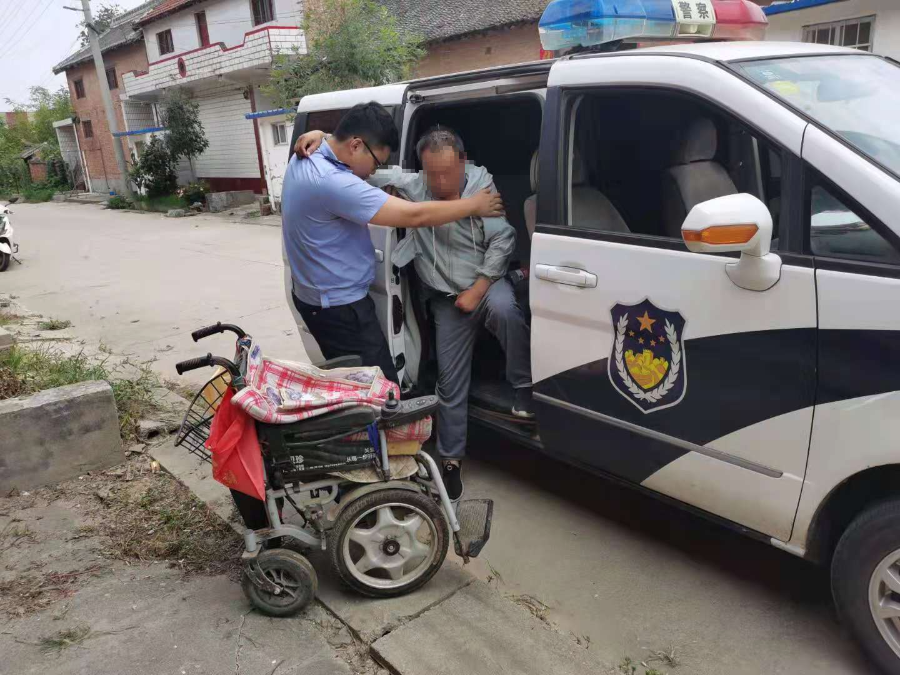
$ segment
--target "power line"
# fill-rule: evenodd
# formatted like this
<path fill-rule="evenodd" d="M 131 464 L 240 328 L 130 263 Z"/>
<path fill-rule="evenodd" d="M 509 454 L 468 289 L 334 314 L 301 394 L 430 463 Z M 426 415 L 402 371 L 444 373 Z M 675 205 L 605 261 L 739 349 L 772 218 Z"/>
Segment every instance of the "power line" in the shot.
<path fill-rule="evenodd" d="M 14 20 L 17 15 L 22 8 L 27 5 L 24 2 L 20 2 L 16 8 L 12 13 L 12 14 L 7 20 L 3 27 L 5 28 L 12 26 Z"/>
<path fill-rule="evenodd" d="M 38 16 L 18 37 L 14 42 L 10 43 L 7 49 L 0 55 L 0 59 L 4 58 L 14 51 L 14 49 L 21 41 L 37 24 L 52 4 L 54 0 L 48 0 L 43 9 Z M 25 26 L 34 14 L 33 11 L 21 26 Z M 40 6 L 36 3 L 34 6 L 35 10 Z"/>

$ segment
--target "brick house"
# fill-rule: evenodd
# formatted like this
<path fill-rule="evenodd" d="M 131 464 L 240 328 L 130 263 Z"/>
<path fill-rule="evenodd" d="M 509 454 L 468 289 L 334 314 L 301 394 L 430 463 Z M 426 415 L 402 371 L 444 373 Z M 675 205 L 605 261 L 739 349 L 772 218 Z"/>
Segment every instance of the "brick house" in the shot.
<path fill-rule="evenodd" d="M 127 177 L 121 176 L 117 165 L 113 143 L 121 143 L 127 162 L 130 167 L 132 154 L 139 156 L 142 145 L 158 127 L 156 112 L 150 104 L 126 100 L 122 79 L 124 73 L 147 68 L 147 58 L 141 31 L 133 28 L 132 23 L 159 4 L 161 0 L 151 0 L 117 18 L 107 31 L 99 37 L 109 87 L 120 130 L 120 137 L 113 139 L 109 129 L 93 59 L 89 47 L 84 48 L 53 67 L 53 73 L 65 72 L 74 114 L 73 119 L 55 124 L 61 147 L 71 147 L 73 138 L 78 148 L 77 153 L 68 152 L 65 156 L 70 169 L 79 173 L 71 163 L 73 157 L 81 162 L 87 189 L 96 192 L 122 191 Z"/>

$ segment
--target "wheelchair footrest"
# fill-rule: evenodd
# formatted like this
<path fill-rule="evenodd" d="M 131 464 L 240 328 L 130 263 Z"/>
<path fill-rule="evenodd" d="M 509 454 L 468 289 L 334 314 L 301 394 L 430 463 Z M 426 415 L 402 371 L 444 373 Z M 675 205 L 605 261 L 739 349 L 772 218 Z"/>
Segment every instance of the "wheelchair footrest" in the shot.
<path fill-rule="evenodd" d="M 489 539 L 491 530 L 493 513 L 493 501 L 489 499 L 478 499 L 460 501 L 457 510 L 457 518 L 461 529 L 454 536 L 454 546 L 456 554 L 465 560 L 479 555 Z"/>

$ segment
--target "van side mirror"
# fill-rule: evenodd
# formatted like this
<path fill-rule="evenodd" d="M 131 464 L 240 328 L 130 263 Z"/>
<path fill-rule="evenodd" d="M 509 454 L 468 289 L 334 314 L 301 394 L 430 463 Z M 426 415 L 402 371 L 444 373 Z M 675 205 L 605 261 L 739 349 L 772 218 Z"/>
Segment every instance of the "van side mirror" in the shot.
<path fill-rule="evenodd" d="M 781 263 L 780 257 L 770 252 L 773 226 L 770 212 L 762 201 L 750 194 L 734 194 L 706 201 L 693 207 L 682 226 L 682 237 L 690 251 L 700 253 L 741 252 L 740 262 L 726 264 L 726 273 L 735 284 L 748 290 L 763 291 L 772 287 L 780 279 Z"/>

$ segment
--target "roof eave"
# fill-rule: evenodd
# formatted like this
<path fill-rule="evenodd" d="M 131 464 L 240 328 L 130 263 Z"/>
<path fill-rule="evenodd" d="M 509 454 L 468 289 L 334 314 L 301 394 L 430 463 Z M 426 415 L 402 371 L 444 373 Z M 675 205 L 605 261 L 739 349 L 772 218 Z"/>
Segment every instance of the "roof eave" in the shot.
<path fill-rule="evenodd" d="M 177 13 L 203 1 L 204 0 L 189 0 L 188 2 L 179 5 L 171 9 L 152 16 L 145 16 L 135 22 L 135 25 L 142 27 L 147 24 L 152 23 Z"/>
<path fill-rule="evenodd" d="M 53 67 L 53 73 L 58 74 L 89 61 L 93 58 L 90 50 L 87 55 L 75 61 L 68 63 L 65 60 Z M 101 55 L 104 55 L 117 49 L 134 44 L 143 40 L 143 35 L 139 34 L 129 39 L 126 39 L 101 49 Z"/>

